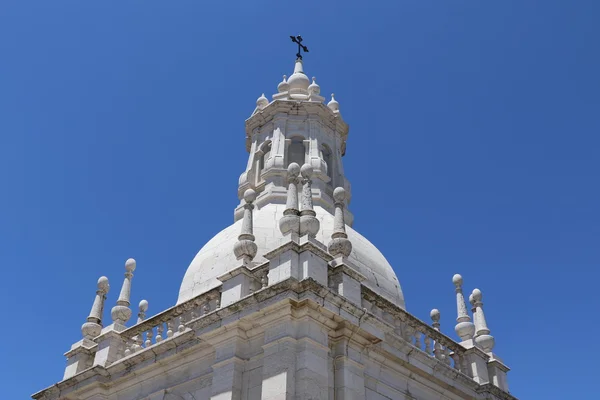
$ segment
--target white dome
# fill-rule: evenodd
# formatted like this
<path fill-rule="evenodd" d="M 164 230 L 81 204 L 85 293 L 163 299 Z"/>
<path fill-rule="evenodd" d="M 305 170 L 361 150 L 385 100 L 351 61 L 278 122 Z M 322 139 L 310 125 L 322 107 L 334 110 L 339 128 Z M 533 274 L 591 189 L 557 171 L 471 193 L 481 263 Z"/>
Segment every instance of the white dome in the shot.
<path fill-rule="evenodd" d="M 233 248 L 241 229 L 241 219 L 216 235 L 201 249 L 191 263 L 187 270 L 180 288 L 177 304 L 184 302 L 221 284 L 217 277 L 241 265 L 241 261 L 237 260 L 233 252 Z M 365 238 L 347 225 L 347 234 L 353 246 L 349 259 L 367 279 L 363 284 L 402 308 L 405 308 L 404 297 L 398 280 L 391 266 L 379 250 Z M 272 204 L 267 204 L 259 210 L 255 210 L 253 219 L 255 242 L 259 248 L 254 261 L 260 263 L 267 261 L 262 255 L 276 248 L 282 239 L 277 222 L 283 214 L 286 205 Z M 333 230 L 333 216 L 318 205 L 315 209 L 321 228 L 316 238 L 326 245 L 329 241 Z"/>

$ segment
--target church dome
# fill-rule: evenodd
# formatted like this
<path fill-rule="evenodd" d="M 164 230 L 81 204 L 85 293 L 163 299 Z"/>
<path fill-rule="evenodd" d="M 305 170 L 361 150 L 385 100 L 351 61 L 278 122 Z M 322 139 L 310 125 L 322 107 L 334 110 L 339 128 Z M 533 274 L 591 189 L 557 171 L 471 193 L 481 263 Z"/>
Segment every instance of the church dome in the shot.
<path fill-rule="evenodd" d="M 177 304 L 184 302 L 200 294 L 217 287 L 222 283 L 216 278 L 241 265 L 241 261 L 236 259 L 233 249 L 241 230 L 242 219 L 234 223 L 217 234 L 199 251 L 189 266 L 187 270 L 180 288 Z M 398 280 L 391 266 L 380 251 L 363 236 L 347 225 L 348 238 L 352 243 L 352 251 L 349 257 L 350 261 L 366 279 L 363 284 L 400 307 L 405 308 L 404 297 Z M 263 255 L 277 247 L 283 238 L 276 223 L 283 214 L 286 205 L 278 204 L 267 204 L 259 210 L 255 210 L 254 214 L 253 231 L 258 249 L 254 262 L 260 264 L 267 261 Z M 327 244 L 334 229 L 334 219 L 332 215 L 321 207 L 316 206 L 315 210 L 321 227 L 315 239 Z"/>

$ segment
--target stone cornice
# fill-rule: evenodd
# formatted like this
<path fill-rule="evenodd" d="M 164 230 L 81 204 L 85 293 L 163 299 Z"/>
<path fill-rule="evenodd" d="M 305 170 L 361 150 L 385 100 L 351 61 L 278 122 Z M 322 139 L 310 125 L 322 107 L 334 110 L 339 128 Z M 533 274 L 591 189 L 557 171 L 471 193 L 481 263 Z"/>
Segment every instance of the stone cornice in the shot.
<path fill-rule="evenodd" d="M 495 386 L 491 383 L 487 383 L 477 386 L 479 387 L 475 390 L 479 393 L 487 393 L 491 394 L 498 399 L 503 400 L 518 400 L 517 398 Z"/>

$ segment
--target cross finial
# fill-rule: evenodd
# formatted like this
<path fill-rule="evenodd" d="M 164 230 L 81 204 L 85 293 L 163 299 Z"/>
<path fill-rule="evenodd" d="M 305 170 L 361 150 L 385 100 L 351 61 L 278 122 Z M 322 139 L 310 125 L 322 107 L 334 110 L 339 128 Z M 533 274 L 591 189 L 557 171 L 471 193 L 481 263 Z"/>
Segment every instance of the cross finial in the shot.
<path fill-rule="evenodd" d="M 306 54 L 309 50 L 306 46 L 302 44 L 303 38 L 299 35 L 296 36 L 290 36 L 290 37 L 292 41 L 293 42 L 298 44 L 298 53 L 296 54 L 297 58 L 297 59 L 302 60 L 302 56 L 301 53 L 303 50 Z"/>

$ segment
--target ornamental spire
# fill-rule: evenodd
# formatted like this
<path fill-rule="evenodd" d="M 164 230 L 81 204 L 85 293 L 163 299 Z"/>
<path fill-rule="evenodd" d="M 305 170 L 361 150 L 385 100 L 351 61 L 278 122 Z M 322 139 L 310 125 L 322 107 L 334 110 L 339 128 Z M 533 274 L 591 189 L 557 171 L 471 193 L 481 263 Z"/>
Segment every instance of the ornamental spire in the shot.
<path fill-rule="evenodd" d="M 452 280 L 455 286 L 457 309 L 457 323 L 455 327 L 455 330 L 457 334 L 463 341 L 472 339 L 475 331 L 475 327 L 468 314 L 462 288 L 463 280 L 462 276 L 458 274 L 455 274 Z"/>
<path fill-rule="evenodd" d="M 101 333 L 102 325 L 102 318 L 105 299 L 110 287 L 109 282 L 107 277 L 103 276 L 98 279 L 96 295 L 89 315 L 86 322 L 82 325 L 81 331 L 85 339 L 90 339 L 90 340 L 97 336 Z"/>
<path fill-rule="evenodd" d="M 247 189 L 244 193 L 243 197 L 245 202 L 241 233 L 238 237 L 238 241 L 234 244 L 234 253 L 237 260 L 242 259 L 245 266 L 248 265 L 256 255 L 257 251 L 257 246 L 254 242 L 256 237 L 253 234 L 253 220 L 252 211 L 254 207 L 253 202 L 256 198 L 256 192 L 251 189 Z"/>
<path fill-rule="evenodd" d="M 111 310 L 111 316 L 114 323 L 124 325 L 130 319 L 132 312 L 130 308 L 131 280 L 133 276 L 133 272 L 136 268 L 136 262 L 132 257 L 125 262 L 125 278 L 121 289 L 120 294 L 115 306 Z"/>
<path fill-rule="evenodd" d="M 335 257 L 343 256 L 344 257 L 348 257 L 352 250 L 352 244 L 348 238 L 345 227 L 344 214 L 344 202 L 346 198 L 346 193 L 343 187 L 337 187 L 333 193 L 335 211 L 334 214 L 334 231 L 331 236 L 331 240 L 328 245 L 328 250 L 331 255 Z"/>
<path fill-rule="evenodd" d="M 476 330 L 474 339 L 476 344 L 485 352 L 488 353 L 492 352 L 495 342 L 494 337 L 490 335 L 490 331 L 487 325 L 483 310 L 482 293 L 479 289 L 474 289 L 470 297 L 470 301 L 474 309 L 474 317 Z"/>
<path fill-rule="evenodd" d="M 310 238 L 314 238 L 318 232 L 320 227 L 320 222 L 316 217 L 316 213 L 313 208 L 311 180 L 313 173 L 313 167 L 309 164 L 304 164 L 301 169 L 302 181 L 303 186 L 302 193 L 302 210 L 300 213 L 300 235 L 303 236 L 308 234 Z"/>
<path fill-rule="evenodd" d="M 285 236 L 294 233 L 299 235 L 300 231 L 300 220 L 298 202 L 298 190 L 297 186 L 299 182 L 300 167 L 297 163 L 293 162 L 288 166 L 287 173 L 288 190 L 287 193 L 286 208 L 283 213 L 283 217 L 279 221 L 279 226 L 281 233 Z"/>

